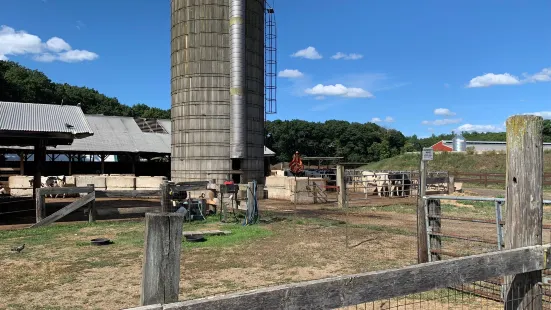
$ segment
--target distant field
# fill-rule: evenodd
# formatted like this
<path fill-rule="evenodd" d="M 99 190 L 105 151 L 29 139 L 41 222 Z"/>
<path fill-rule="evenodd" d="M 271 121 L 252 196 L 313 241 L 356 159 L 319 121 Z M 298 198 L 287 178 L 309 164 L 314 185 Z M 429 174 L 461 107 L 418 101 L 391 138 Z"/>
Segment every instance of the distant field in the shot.
<path fill-rule="evenodd" d="M 446 153 L 434 154 L 434 160 L 430 162 L 429 170 L 433 170 L 449 171 L 453 173 L 458 172 L 493 173 L 505 173 L 506 167 L 506 154 L 490 153 L 483 154 Z M 420 158 L 420 154 L 405 154 L 365 165 L 363 168 L 377 170 L 414 170 L 418 169 Z M 544 155 L 544 170 L 551 172 L 551 153 L 547 151 Z"/>

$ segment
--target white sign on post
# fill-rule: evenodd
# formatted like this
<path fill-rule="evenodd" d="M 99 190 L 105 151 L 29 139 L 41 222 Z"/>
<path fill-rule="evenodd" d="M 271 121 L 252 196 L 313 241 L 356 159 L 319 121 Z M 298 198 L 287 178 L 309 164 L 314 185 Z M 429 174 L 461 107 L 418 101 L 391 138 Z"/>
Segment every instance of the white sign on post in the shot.
<path fill-rule="evenodd" d="M 433 160 L 433 155 L 434 153 L 432 148 L 423 148 L 422 155 L 422 160 L 425 161 L 429 161 Z"/>

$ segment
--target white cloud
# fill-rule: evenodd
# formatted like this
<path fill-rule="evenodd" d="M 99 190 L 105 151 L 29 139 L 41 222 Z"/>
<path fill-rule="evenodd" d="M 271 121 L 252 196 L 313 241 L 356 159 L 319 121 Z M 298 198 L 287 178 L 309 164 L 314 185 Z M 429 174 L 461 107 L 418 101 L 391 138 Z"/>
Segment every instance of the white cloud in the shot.
<path fill-rule="evenodd" d="M 508 73 L 499 74 L 489 73 L 471 79 L 467 86 L 468 88 L 487 87 L 497 85 L 515 85 L 527 83 L 546 82 L 551 82 L 551 68 L 544 68 L 539 72 L 531 75 L 526 73 L 523 73 L 524 79 L 520 79 L 517 77 Z"/>
<path fill-rule="evenodd" d="M 322 55 L 318 53 L 318 52 L 314 47 L 310 46 L 306 48 L 298 51 L 290 56 L 294 57 L 310 59 L 321 59 L 322 57 Z"/>
<path fill-rule="evenodd" d="M 88 60 L 93 60 L 99 57 L 96 53 L 84 50 L 73 50 L 67 42 L 58 37 L 53 37 L 43 43 L 41 38 L 35 35 L 26 32 L 22 30 L 17 31 L 13 28 L 3 25 L 0 28 L 0 60 L 8 60 L 8 56 L 31 55 L 33 60 L 44 62 L 51 62 L 57 60 L 67 62 L 76 62 Z"/>
<path fill-rule="evenodd" d="M 504 129 L 498 126 L 492 125 L 481 125 L 465 124 L 460 126 L 455 130 L 460 132 L 464 131 L 469 132 L 473 131 L 482 132 L 500 132 L 504 131 Z"/>
<path fill-rule="evenodd" d="M 71 50 L 59 54 L 59 60 L 65 62 L 73 62 L 90 61 L 98 58 L 97 54 L 89 51 L 83 50 Z"/>
<path fill-rule="evenodd" d="M 315 99 L 318 100 L 323 100 L 326 98 L 323 96 L 316 96 Z"/>
<path fill-rule="evenodd" d="M 58 52 L 71 50 L 71 46 L 65 41 L 62 39 L 58 37 L 51 37 L 46 43 L 46 48 L 54 52 Z"/>
<path fill-rule="evenodd" d="M 439 126 L 451 124 L 456 124 L 461 122 L 463 120 L 461 119 L 438 119 L 440 120 L 428 121 L 426 120 L 421 123 L 424 125 L 428 125 Z"/>
<path fill-rule="evenodd" d="M 500 74 L 488 73 L 481 76 L 478 76 L 470 80 L 470 81 L 467 87 L 470 88 L 487 87 L 495 85 L 511 85 L 520 84 L 520 80 L 515 76 L 508 73 Z"/>
<path fill-rule="evenodd" d="M 393 117 L 387 116 L 384 120 L 378 117 L 375 117 L 371 119 L 371 122 L 376 123 L 391 123 L 395 121 Z"/>
<path fill-rule="evenodd" d="M 375 97 L 371 93 L 361 88 L 351 88 L 353 87 L 348 88 L 341 84 L 329 85 L 318 84 L 312 88 L 305 89 L 305 93 L 312 95 L 321 96 L 337 96 L 351 98 L 370 98 Z"/>
<path fill-rule="evenodd" d="M 438 108 L 434 110 L 434 114 L 436 115 L 447 116 L 452 116 L 456 115 L 456 113 L 449 110 L 450 109 L 444 108 Z"/>
<path fill-rule="evenodd" d="M 535 74 L 530 76 L 531 75 L 524 74 L 525 78 L 526 76 L 525 82 L 533 82 L 531 83 L 538 82 L 547 82 L 551 81 L 551 68 L 544 68 L 539 72 Z"/>
<path fill-rule="evenodd" d="M 524 113 L 524 115 L 533 115 L 540 116 L 545 119 L 551 119 L 551 111 L 539 111 L 541 112 Z"/>
<path fill-rule="evenodd" d="M 285 69 L 281 71 L 280 71 L 278 75 L 279 77 L 286 78 L 299 78 L 304 76 L 304 74 L 298 70 L 292 69 Z"/>
<path fill-rule="evenodd" d="M 346 54 L 344 53 L 338 52 L 330 58 L 337 60 L 341 59 L 348 60 L 357 60 L 363 58 L 363 55 L 355 53 Z"/>

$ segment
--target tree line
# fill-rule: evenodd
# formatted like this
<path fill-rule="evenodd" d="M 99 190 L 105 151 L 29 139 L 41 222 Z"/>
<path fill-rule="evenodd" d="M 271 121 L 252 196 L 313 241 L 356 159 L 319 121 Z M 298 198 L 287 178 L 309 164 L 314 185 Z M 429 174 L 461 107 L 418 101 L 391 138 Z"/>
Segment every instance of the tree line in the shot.
<path fill-rule="evenodd" d="M 311 122 L 300 120 L 276 120 L 266 122 L 266 146 L 276 152 L 277 156 L 273 158 L 274 162 L 289 162 L 295 150 L 306 156 L 335 157 L 344 157 L 344 161 L 363 163 L 372 162 L 392 157 L 405 152 L 419 151 L 424 147 L 428 147 L 442 140 L 452 140 L 453 134 L 433 135 L 427 138 L 419 138 L 415 135 L 406 138 L 399 130 L 385 128 L 373 123 L 362 123 L 334 120 L 322 122 Z M 37 70 L 32 70 L 11 61 L 0 61 L 0 101 L 28 102 L 75 105 L 80 102 L 84 113 L 136 117 L 170 119 L 170 109 L 151 108 L 142 102 L 131 106 L 120 103 L 117 98 L 105 96 L 94 89 L 52 82 L 45 74 Z M 465 132 L 464 136 L 467 140 L 488 141 L 505 141 L 505 132 L 493 133 Z M 544 123 L 544 137 L 546 142 L 551 142 L 551 121 L 547 120 Z"/>
<path fill-rule="evenodd" d="M 73 86 L 66 83 L 54 83 L 43 73 L 37 70 L 31 70 L 12 61 L 0 61 L 0 100 L 2 101 L 59 104 L 75 105 L 80 103 L 85 114 L 98 114 L 150 118 L 155 118 L 170 119 L 170 110 L 165 110 L 154 107 L 150 107 L 145 104 L 141 103 L 130 106 L 120 103 L 117 98 L 105 96 L 94 89 L 86 87 Z"/>

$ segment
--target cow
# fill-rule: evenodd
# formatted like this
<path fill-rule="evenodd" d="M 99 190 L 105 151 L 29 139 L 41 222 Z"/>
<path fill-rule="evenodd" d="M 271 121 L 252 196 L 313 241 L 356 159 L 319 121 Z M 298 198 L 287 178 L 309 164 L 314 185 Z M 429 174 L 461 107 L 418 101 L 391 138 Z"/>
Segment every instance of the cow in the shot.
<path fill-rule="evenodd" d="M 411 181 L 408 174 L 402 173 L 388 173 L 388 177 L 390 185 L 390 196 L 406 197 L 410 195 L 411 187 Z"/>
<path fill-rule="evenodd" d="M 66 178 L 63 174 L 62 176 L 42 176 L 41 179 L 41 188 L 50 187 L 64 187 L 66 183 Z M 33 186 L 33 179 L 29 180 L 31 187 Z M 50 198 L 54 198 L 52 194 L 48 195 Z M 63 198 L 65 198 L 66 194 L 63 194 Z M 55 198 L 59 197 L 56 193 Z"/>

